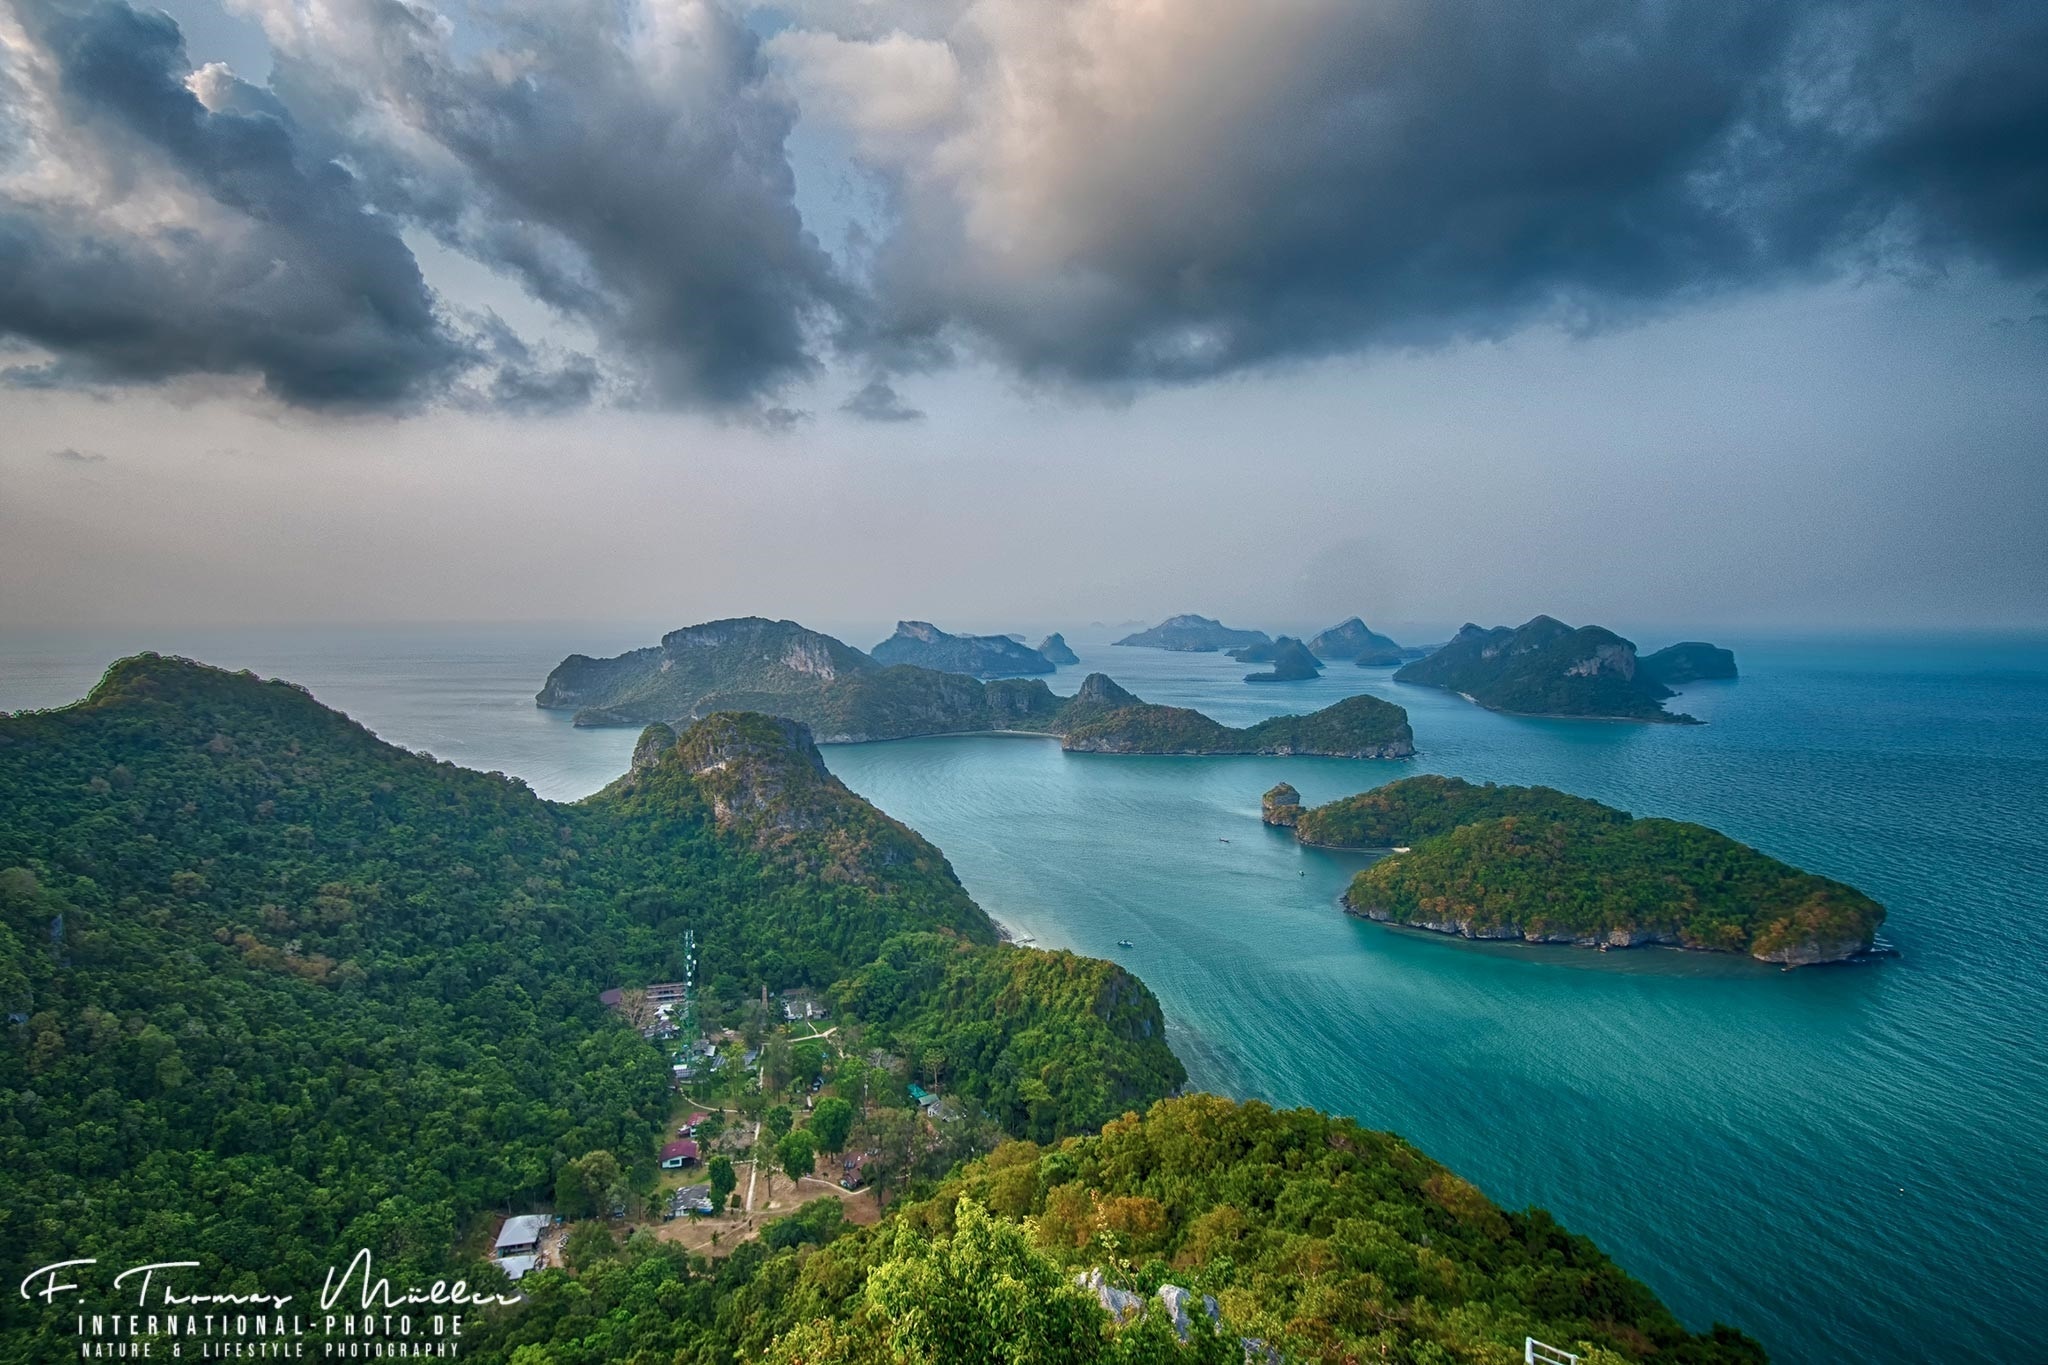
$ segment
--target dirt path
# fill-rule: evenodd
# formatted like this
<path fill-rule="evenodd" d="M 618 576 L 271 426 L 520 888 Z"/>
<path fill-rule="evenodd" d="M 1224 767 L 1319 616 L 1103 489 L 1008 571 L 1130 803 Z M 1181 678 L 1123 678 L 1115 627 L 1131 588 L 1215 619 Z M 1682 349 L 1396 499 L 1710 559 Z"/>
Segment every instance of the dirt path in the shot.
<path fill-rule="evenodd" d="M 792 1213 L 800 1206 L 827 1197 L 838 1197 L 848 1221 L 867 1226 L 879 1221 L 881 1210 L 873 1190 L 847 1191 L 822 1178 L 806 1177 L 796 1188 L 794 1200 L 786 1189 L 758 1211 L 736 1210 L 718 1217 L 675 1220 L 654 1225 L 651 1230 L 662 1240 L 680 1243 L 694 1253 L 715 1257 L 726 1255 L 736 1246 L 758 1236 L 761 1225 Z"/>

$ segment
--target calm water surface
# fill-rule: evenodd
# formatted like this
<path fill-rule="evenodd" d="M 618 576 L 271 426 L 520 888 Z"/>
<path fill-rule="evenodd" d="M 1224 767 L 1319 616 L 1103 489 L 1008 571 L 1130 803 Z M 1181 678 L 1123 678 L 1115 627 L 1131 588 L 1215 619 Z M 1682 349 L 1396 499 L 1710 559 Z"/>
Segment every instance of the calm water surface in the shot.
<path fill-rule="evenodd" d="M 1247 687 L 1231 660 L 1075 644 L 1085 662 L 1054 680 L 1062 692 L 1099 667 L 1147 699 L 1190 705 L 1237 724 L 1370 691 L 1408 707 L 1423 755 L 1409 764 L 1298 759 L 1154 759 L 1066 755 L 1051 741 L 975 737 L 828 748 L 827 761 L 854 788 L 936 841 L 980 902 L 1021 936 L 1127 962 L 1157 991 L 1196 1085 L 1344 1113 L 1401 1133 L 1511 1206 L 1539 1202 L 1604 1247 L 1694 1324 L 1735 1322 L 1788 1362 L 2048 1361 L 2048 966 L 2038 932 L 2048 885 L 2048 640 L 1975 639 L 1816 643 L 1736 640 L 1743 680 L 1690 687 L 1679 705 L 1710 724 L 1688 728 L 1513 720 L 1343 664 L 1311 683 Z M 1259 793 L 1285 779 L 1316 803 L 1418 771 L 1554 785 L 1642 812 L 1704 821 L 1776 855 L 1854 883 L 1886 902 L 1897 961 L 1790 973 L 1707 955 L 1479 945 L 1349 920 L 1333 902 L 1362 857 L 1305 850 L 1258 823 Z M 522 777 L 550 798 L 584 796 L 624 769 L 633 733 L 579 730 L 530 704 L 545 671 L 570 649 L 605 654 L 653 639 L 653 629 L 465 629 L 0 635 L 0 708 L 74 700 L 116 654 L 148 646 L 295 679 L 397 743 Z"/>

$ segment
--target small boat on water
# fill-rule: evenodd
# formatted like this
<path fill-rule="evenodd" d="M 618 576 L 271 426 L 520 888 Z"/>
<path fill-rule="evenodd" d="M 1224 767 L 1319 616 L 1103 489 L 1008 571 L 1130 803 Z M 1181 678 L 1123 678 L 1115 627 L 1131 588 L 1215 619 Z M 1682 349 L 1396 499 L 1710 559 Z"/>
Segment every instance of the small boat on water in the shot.
<path fill-rule="evenodd" d="M 1135 945 L 1130 939 L 1119 939 L 1116 945 L 1121 948 L 1133 948 Z"/>

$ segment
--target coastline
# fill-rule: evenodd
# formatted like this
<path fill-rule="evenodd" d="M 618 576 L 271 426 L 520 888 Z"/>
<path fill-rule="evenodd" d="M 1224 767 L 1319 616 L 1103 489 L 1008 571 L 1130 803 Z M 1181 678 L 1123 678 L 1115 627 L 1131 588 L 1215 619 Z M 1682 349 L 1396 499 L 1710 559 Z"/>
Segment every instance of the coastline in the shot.
<path fill-rule="evenodd" d="M 1517 718 L 1651 725 L 1667 724 L 1684 725 L 1704 725 L 1708 723 L 1685 713 L 1665 713 L 1659 716 L 1625 716 L 1558 713 L 1533 713 L 1492 706 L 1479 701 L 1469 693 L 1428 683 L 1408 682 L 1401 684 L 1442 692 L 1449 692 L 1490 713 Z"/>
<path fill-rule="evenodd" d="M 1580 949 L 1603 953 L 1611 951 L 1659 948 L 1674 952 L 1750 962 L 1787 972 L 1812 967 L 1868 964 L 1902 955 L 1895 946 L 1875 943 L 1833 956 L 1797 960 L 1763 957 L 1745 950 L 1688 945 L 1677 938 L 1676 931 L 1648 930 L 1610 931 L 1607 936 L 1562 933 L 1532 937 L 1518 926 L 1502 926 L 1502 932 L 1475 932 L 1458 922 L 1425 922 L 1397 919 L 1390 912 L 1374 913 L 1373 908 L 1360 909 L 1349 902 L 1348 890 L 1333 901 L 1349 917 L 1390 928 L 1469 942 Z"/>

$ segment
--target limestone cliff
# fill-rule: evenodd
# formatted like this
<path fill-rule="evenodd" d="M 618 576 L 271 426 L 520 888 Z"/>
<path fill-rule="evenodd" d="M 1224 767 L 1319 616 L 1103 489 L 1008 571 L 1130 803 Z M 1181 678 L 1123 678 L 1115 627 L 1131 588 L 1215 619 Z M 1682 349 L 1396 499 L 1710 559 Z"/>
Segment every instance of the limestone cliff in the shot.
<path fill-rule="evenodd" d="M 1290 784 L 1282 782 L 1267 791 L 1262 798 L 1262 821 L 1269 826 L 1291 828 L 1295 826 L 1304 808 L 1298 791 Z"/>

